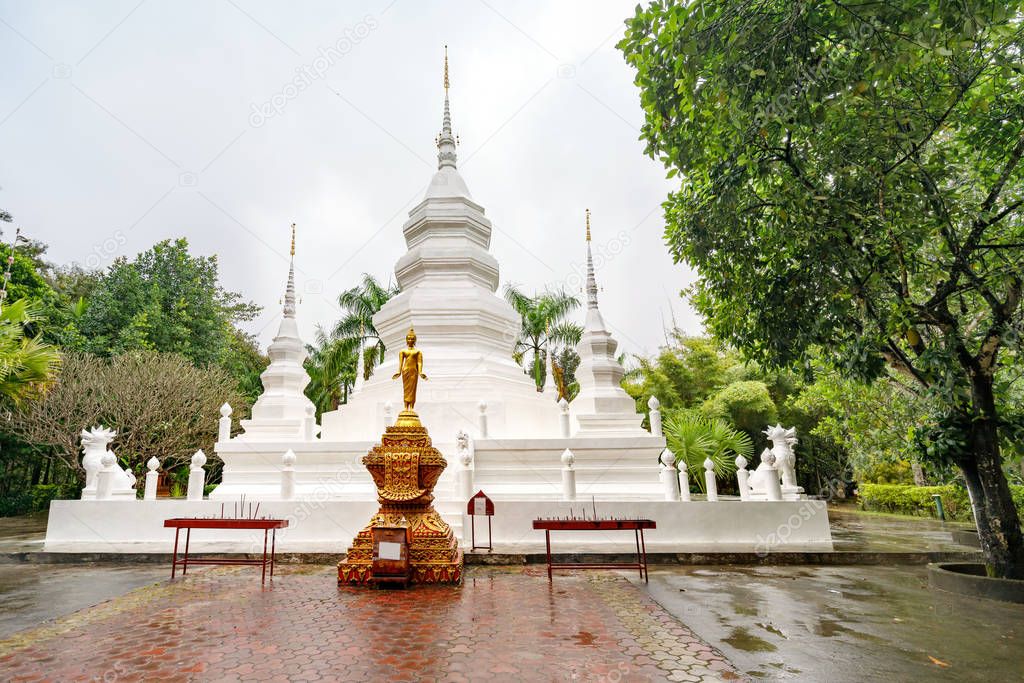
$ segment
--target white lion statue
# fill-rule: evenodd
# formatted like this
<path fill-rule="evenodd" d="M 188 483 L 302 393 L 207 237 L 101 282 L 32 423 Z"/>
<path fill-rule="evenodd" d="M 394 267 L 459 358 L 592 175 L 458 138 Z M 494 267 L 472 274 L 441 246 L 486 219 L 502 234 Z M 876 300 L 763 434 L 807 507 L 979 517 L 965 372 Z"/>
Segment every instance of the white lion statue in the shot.
<path fill-rule="evenodd" d="M 112 496 L 126 496 L 135 497 L 134 489 L 136 482 L 135 475 L 119 466 L 113 452 L 108 449 L 108 445 L 117 435 L 116 431 L 99 426 L 87 430 L 83 429 L 80 435 L 83 454 L 82 464 L 86 472 L 86 485 L 82 492 L 82 499 L 95 498 L 97 473 L 102 469 L 102 457 L 108 453 L 114 458 L 114 475 L 111 490 Z"/>

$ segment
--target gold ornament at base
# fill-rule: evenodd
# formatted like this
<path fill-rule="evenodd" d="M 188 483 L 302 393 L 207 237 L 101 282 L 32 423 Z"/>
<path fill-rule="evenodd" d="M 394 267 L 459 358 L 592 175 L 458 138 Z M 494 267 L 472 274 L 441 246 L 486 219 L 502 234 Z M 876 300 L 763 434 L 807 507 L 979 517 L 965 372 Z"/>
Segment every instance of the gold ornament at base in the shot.
<path fill-rule="evenodd" d="M 411 583 L 458 583 L 462 577 L 463 555 L 451 529 L 433 507 L 433 488 L 447 464 L 440 451 L 433 447 L 428 432 L 411 406 L 415 402 L 416 380 L 422 377 L 422 355 L 413 346 L 415 336 L 411 329 L 409 348 L 400 355 L 399 367 L 403 381 L 407 408 L 400 413 L 394 425 L 387 427 L 380 443 L 372 448 L 362 461 L 369 471 L 377 488 L 380 508 L 364 529 L 357 535 L 344 560 L 338 564 L 338 585 L 347 583 L 364 584 L 372 582 L 373 550 L 373 529 L 379 527 L 407 527 L 408 551 Z"/>

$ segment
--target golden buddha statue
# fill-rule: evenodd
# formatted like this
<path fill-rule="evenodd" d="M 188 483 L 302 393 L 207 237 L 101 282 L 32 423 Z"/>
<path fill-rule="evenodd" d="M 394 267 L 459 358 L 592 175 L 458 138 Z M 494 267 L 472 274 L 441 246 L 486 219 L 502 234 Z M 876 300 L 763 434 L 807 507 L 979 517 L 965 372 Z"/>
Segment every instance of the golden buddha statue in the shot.
<path fill-rule="evenodd" d="M 417 387 L 419 378 L 426 380 L 427 376 L 423 372 L 423 353 L 414 347 L 417 339 L 414 329 L 411 326 L 406 338 L 407 348 L 400 350 L 398 360 L 399 371 L 393 375 L 392 380 L 402 377 L 404 408 L 409 411 L 413 410 L 416 400 Z"/>

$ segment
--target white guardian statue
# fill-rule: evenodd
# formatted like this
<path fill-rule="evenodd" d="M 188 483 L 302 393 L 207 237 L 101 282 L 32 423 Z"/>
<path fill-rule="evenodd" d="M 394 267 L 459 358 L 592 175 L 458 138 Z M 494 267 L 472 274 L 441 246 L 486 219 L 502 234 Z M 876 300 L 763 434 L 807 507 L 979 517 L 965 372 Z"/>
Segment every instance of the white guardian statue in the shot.
<path fill-rule="evenodd" d="M 81 496 L 83 500 L 96 498 L 96 484 L 97 474 L 103 467 L 102 462 L 103 456 L 108 453 L 114 458 L 114 473 L 111 490 L 111 497 L 120 497 L 135 498 L 136 494 L 134 487 L 136 483 L 136 477 L 130 471 L 126 471 L 117 464 L 116 456 L 108 448 L 109 443 L 116 437 L 116 431 L 99 426 L 87 430 L 83 429 L 80 435 L 81 439 L 83 455 L 82 465 L 86 472 L 86 484 Z"/>

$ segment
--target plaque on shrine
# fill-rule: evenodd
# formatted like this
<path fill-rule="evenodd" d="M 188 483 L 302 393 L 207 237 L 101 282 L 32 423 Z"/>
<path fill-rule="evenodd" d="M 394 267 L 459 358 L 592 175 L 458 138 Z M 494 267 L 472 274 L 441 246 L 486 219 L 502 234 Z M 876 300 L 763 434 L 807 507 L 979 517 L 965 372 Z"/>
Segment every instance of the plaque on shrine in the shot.
<path fill-rule="evenodd" d="M 408 585 L 410 578 L 408 526 L 383 526 L 373 528 L 372 533 L 373 548 L 370 581 L 376 584 L 395 584 Z"/>

